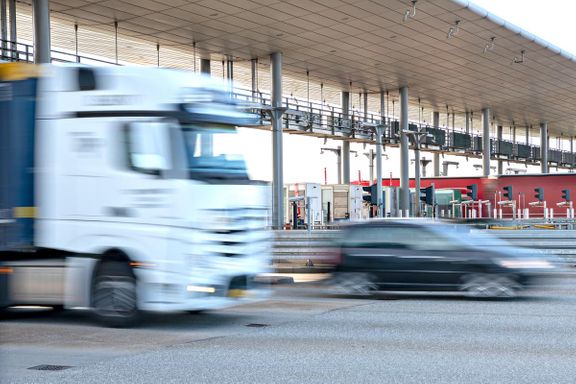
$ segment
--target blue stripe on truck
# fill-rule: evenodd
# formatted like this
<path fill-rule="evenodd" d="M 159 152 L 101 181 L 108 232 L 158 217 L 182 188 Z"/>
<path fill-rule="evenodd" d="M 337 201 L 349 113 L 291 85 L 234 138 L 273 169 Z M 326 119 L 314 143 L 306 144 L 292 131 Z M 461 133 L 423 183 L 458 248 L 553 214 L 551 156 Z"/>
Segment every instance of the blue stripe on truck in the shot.
<path fill-rule="evenodd" d="M 25 78 L 16 80 L 0 81 L 0 219 L 15 219 L 9 224 L 0 224 L 4 226 L 0 240 L 0 250 L 27 247 L 34 245 L 34 218 L 29 215 L 14 215 L 23 207 L 34 207 L 35 132 L 36 100 L 37 78 Z"/>

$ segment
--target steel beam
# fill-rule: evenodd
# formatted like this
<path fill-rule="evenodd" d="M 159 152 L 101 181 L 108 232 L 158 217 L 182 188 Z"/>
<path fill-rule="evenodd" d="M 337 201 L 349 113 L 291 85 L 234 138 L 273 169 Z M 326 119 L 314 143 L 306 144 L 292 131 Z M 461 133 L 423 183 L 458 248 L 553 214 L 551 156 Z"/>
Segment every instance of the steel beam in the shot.
<path fill-rule="evenodd" d="M 440 174 L 440 153 L 436 152 L 435 151 L 433 156 L 434 176 L 439 178 Z M 440 116 L 439 112 L 435 111 L 434 113 L 433 111 L 433 127 L 437 129 L 439 128 L 439 124 Z"/>
<path fill-rule="evenodd" d="M 282 132 L 282 117 L 284 110 L 282 106 L 282 53 L 278 52 L 271 53 L 271 71 L 272 93 L 272 107 L 271 112 L 272 122 L 273 168 L 273 186 L 272 225 L 274 229 L 282 229 L 284 223 L 283 190 L 283 155 Z"/>
<path fill-rule="evenodd" d="M 342 171 L 343 177 L 343 184 L 350 184 L 350 142 L 346 140 L 343 140 L 342 147 L 342 159 L 343 167 Z M 342 119 L 349 119 L 349 108 L 350 96 L 349 92 L 342 92 L 341 96 L 342 106 Z"/>
<path fill-rule="evenodd" d="M 491 113 L 490 108 L 484 108 L 482 112 L 483 134 L 482 139 L 483 146 L 482 144 L 483 172 L 483 176 L 488 177 L 490 174 L 490 159 L 491 155 L 490 140 L 490 127 Z"/>
<path fill-rule="evenodd" d="M 408 216 L 407 212 L 409 211 L 410 203 L 409 178 L 409 154 L 408 137 L 404 132 L 408 130 L 408 88 L 403 86 L 400 90 L 400 209 L 402 213 L 402 216 Z"/>
<path fill-rule="evenodd" d="M 32 0 L 34 31 L 34 63 L 51 63 L 50 15 L 49 8 L 49 0 Z"/>
<path fill-rule="evenodd" d="M 541 143 L 540 147 L 541 153 L 541 173 L 549 173 L 548 156 L 549 149 L 548 130 L 548 126 L 547 122 L 542 122 L 540 125 L 540 139 Z"/>

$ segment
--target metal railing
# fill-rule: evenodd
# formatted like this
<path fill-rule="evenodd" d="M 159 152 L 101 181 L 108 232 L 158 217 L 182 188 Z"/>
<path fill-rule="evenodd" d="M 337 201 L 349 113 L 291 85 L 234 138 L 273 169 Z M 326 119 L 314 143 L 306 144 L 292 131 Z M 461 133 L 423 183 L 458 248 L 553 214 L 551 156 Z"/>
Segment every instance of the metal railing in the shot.
<path fill-rule="evenodd" d="M 289 133 L 298 133 L 323 137 L 339 138 L 375 144 L 375 133 L 373 127 L 384 124 L 383 145 L 396 145 L 399 141 L 399 121 L 392 116 L 383 116 L 379 113 L 366 112 L 353 108 L 346 117 L 341 106 L 289 96 L 284 96 L 283 105 L 286 109 L 283 118 L 283 130 Z M 411 121 L 409 129 L 414 130 L 425 130 L 435 137 L 424 140 L 422 147 L 426 150 L 460 153 L 467 155 L 479 155 L 482 150 L 482 136 L 444 127 L 433 127 Z M 491 151 L 493 158 L 536 163 L 540 160 L 540 147 L 501 140 L 491 139 Z M 0 40 L 0 60 L 32 62 L 34 55 L 33 45 Z M 233 88 L 233 96 L 239 100 L 257 104 L 261 110 L 262 124 L 270 124 L 270 120 L 265 110 L 271 107 L 271 93 L 238 88 Z M 52 50 L 52 62 L 72 62 L 96 65 L 118 65 L 114 62 L 92 56 L 80 55 L 59 50 Z M 551 149 L 549 153 L 549 162 L 561 167 L 576 169 L 576 155 L 570 152 Z"/>
<path fill-rule="evenodd" d="M 316 272 L 329 271 L 337 262 L 338 256 L 335 242 L 341 232 L 337 230 L 316 230 L 309 232 L 304 230 L 274 231 L 275 239 L 273 250 L 274 267 L 279 272 Z M 517 230 L 499 230 L 473 229 L 472 233 L 476 236 L 482 236 L 486 234 L 493 235 L 502 239 L 517 247 L 532 249 L 539 253 L 557 258 L 556 262 L 562 266 L 576 267 L 576 230 L 544 230 L 532 227 L 521 227 Z"/>

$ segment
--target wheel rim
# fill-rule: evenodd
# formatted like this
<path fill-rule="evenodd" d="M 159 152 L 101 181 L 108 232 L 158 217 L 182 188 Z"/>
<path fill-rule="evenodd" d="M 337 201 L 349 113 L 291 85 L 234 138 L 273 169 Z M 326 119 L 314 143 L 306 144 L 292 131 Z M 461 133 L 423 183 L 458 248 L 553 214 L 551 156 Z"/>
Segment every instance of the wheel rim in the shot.
<path fill-rule="evenodd" d="M 506 298 L 516 297 L 518 287 L 517 283 L 508 277 L 492 275 L 475 275 L 468 278 L 462 287 L 462 290 L 466 292 L 470 297 L 481 298 L 497 297 Z"/>
<path fill-rule="evenodd" d="M 94 291 L 94 308 L 97 314 L 103 317 L 107 317 L 124 318 L 132 316 L 136 311 L 137 307 L 136 292 L 136 285 L 133 278 L 124 276 L 107 276 L 97 280 Z"/>
<path fill-rule="evenodd" d="M 373 281 L 372 276 L 366 273 L 351 273 L 349 274 L 344 274 L 341 279 L 339 289 L 342 293 L 351 294 L 368 295 L 372 291 L 376 290 L 377 286 Z"/>

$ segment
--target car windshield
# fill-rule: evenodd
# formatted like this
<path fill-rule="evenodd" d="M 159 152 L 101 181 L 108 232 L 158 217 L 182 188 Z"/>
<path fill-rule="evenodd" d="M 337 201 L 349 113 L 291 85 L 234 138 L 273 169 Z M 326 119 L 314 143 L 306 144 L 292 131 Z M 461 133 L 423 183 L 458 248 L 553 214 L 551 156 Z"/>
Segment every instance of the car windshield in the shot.
<path fill-rule="evenodd" d="M 192 178 L 207 179 L 248 179 L 248 173 L 244 153 L 244 146 L 241 144 L 235 127 L 227 125 L 182 125 L 186 150 L 188 165 L 189 170 Z"/>
<path fill-rule="evenodd" d="M 436 233 L 447 238 L 456 243 L 458 243 L 467 248 L 478 250 L 488 250 L 493 252 L 504 253 L 508 255 L 523 256 L 538 256 L 534 251 L 527 249 L 518 247 L 492 234 L 482 231 L 476 231 L 460 225 L 453 226 L 447 225 L 431 225 L 427 227 Z"/>

